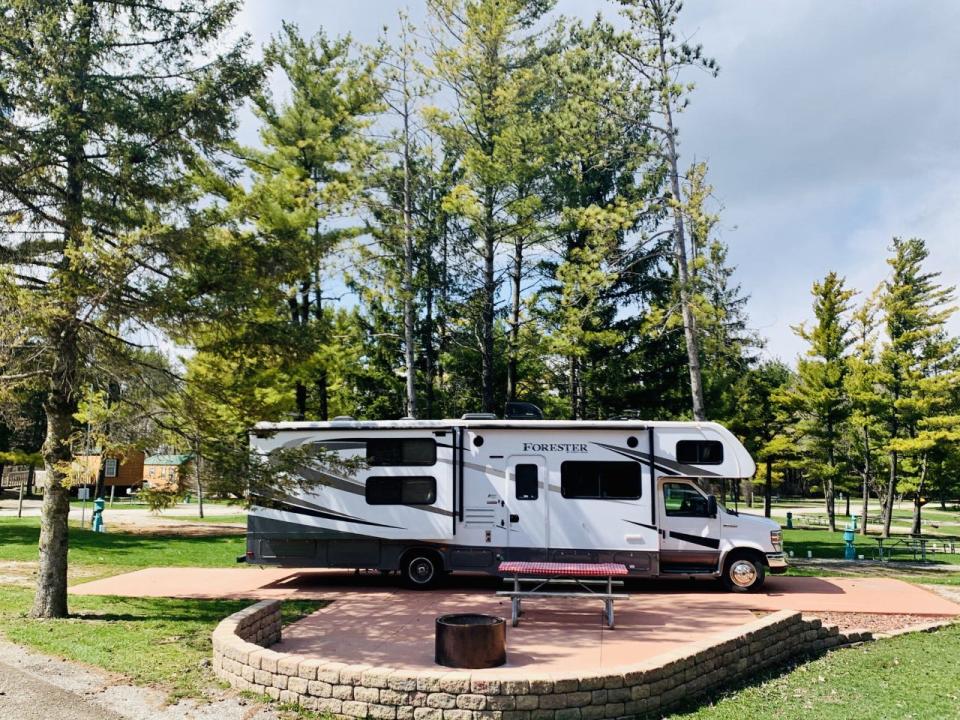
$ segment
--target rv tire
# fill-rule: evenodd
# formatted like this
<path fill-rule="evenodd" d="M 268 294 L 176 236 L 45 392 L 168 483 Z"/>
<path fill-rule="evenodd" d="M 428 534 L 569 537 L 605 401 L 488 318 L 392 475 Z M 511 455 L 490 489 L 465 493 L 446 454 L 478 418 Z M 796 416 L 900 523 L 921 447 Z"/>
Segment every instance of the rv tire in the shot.
<path fill-rule="evenodd" d="M 414 550 L 407 553 L 402 559 L 400 568 L 404 585 L 412 589 L 425 590 L 433 588 L 437 583 L 442 573 L 442 564 L 439 557 L 435 552 L 428 550 Z"/>
<path fill-rule="evenodd" d="M 724 569 L 721 579 L 724 586 L 728 591 L 741 593 L 757 591 L 763 584 L 765 577 L 765 567 L 763 562 L 757 554 L 747 551 L 733 551 L 727 558 L 724 564 Z"/>

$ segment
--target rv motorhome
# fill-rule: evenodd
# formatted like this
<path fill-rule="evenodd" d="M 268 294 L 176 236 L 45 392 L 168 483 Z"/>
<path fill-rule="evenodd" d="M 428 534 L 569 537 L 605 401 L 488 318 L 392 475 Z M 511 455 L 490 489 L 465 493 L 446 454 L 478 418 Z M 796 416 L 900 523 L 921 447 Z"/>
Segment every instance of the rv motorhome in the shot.
<path fill-rule="evenodd" d="M 287 495 L 272 491 L 255 495 L 248 521 L 246 563 L 295 567 L 366 568 L 400 572 L 406 584 L 416 588 L 431 587 L 442 573 L 453 571 L 496 572 L 501 560 L 624 563 L 633 577 L 718 576 L 731 591 L 749 591 L 761 586 L 766 572 L 783 573 L 786 569 L 779 525 L 770 520 L 729 510 L 701 486 L 727 479 L 752 478 L 756 466 L 745 448 L 728 430 L 713 422 L 569 421 L 469 419 L 458 420 L 355 421 L 259 423 L 251 433 L 251 446 L 265 457 L 280 448 L 318 449 L 319 460 L 296 468 L 309 490 Z M 333 469 L 327 459 L 333 452 L 358 470 Z"/>

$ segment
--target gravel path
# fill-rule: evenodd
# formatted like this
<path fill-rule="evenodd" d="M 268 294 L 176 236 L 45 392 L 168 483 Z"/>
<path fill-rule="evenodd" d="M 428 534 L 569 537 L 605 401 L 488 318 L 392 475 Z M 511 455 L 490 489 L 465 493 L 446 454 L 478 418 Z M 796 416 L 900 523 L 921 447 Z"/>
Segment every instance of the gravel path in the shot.
<path fill-rule="evenodd" d="M 261 705 L 237 696 L 233 691 L 221 691 L 209 702 L 202 703 L 190 700 L 184 700 L 172 705 L 166 703 L 167 694 L 161 691 L 128 684 L 123 677 L 31 652 L 16 645 L 0 641 L 0 718 L 15 718 L 19 720 L 47 720 L 55 716 L 58 720 L 277 720 L 280 716 Z"/>

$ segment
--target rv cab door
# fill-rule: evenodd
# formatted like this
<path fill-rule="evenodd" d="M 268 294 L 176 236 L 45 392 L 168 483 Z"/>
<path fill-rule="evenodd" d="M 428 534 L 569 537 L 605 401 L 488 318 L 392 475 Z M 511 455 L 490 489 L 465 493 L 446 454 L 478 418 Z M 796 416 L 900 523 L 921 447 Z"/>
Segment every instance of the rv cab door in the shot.
<path fill-rule="evenodd" d="M 658 484 L 658 501 L 661 532 L 660 545 L 660 567 L 662 572 L 687 573 L 702 573 L 715 571 L 719 563 L 721 530 L 722 522 L 719 511 L 711 518 L 707 496 L 693 482 L 671 478 L 661 478 Z"/>
<path fill-rule="evenodd" d="M 547 467 L 545 457 L 529 455 L 515 455 L 507 458 L 506 479 L 506 504 L 508 509 L 507 558 L 514 560 L 546 560 L 549 544 Z"/>

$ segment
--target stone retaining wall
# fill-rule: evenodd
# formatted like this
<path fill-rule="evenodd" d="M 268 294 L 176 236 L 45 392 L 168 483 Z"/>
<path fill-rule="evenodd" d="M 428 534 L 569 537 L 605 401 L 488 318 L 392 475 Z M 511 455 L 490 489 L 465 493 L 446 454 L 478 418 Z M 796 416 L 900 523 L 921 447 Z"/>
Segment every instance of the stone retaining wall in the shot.
<path fill-rule="evenodd" d="M 417 672 L 381 667 L 330 662 L 320 658 L 281 653 L 266 648 L 280 640 L 280 601 L 262 601 L 220 622 L 213 635 L 215 673 L 235 687 L 345 718 L 372 718 L 376 720 L 590 720 L 655 715 L 683 701 L 755 675 L 760 669 L 781 665 L 794 657 L 817 654 L 836 646 L 872 639 L 870 633 L 839 633 L 836 627 L 823 627 L 819 620 L 803 620 L 798 612 L 780 611 L 707 640 L 691 643 L 677 651 L 602 673 L 537 673 L 519 667 L 513 680 L 507 670 L 489 671 L 458 671 L 439 668 Z"/>

